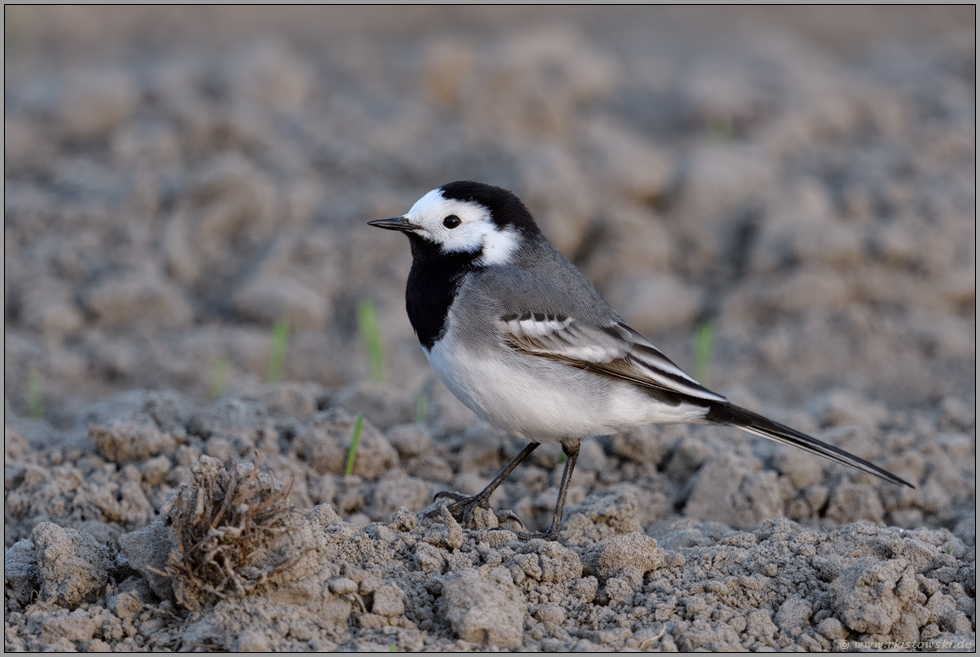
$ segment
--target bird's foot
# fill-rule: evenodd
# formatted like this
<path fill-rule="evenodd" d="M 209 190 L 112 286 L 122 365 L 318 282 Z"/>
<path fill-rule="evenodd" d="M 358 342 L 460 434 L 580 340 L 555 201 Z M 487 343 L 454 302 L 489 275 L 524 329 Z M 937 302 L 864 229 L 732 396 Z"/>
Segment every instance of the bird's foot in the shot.
<path fill-rule="evenodd" d="M 510 524 L 514 526 L 519 526 L 520 531 L 526 530 L 526 526 L 520 518 L 516 514 L 509 510 L 495 511 L 498 522 L 498 529 L 509 529 L 512 531 L 516 531 L 505 525 Z"/>
<path fill-rule="evenodd" d="M 473 529 L 508 529 L 515 524 L 524 530 L 525 525 L 514 513 L 508 510 L 495 511 L 490 507 L 489 496 L 484 496 L 480 494 L 473 496 L 467 496 L 457 492 L 443 491 L 434 495 L 434 502 L 444 497 L 453 501 L 444 507 L 462 527 Z M 428 512 L 425 517 L 429 518 L 438 514 L 441 507 Z"/>
<path fill-rule="evenodd" d="M 450 498 L 454 503 L 452 506 L 459 504 L 471 503 L 480 499 L 480 495 L 472 496 L 468 496 L 458 492 L 452 491 L 440 491 L 434 495 L 433 500 L 437 500 L 441 498 Z"/>
<path fill-rule="evenodd" d="M 475 508 L 488 510 L 490 508 L 488 499 L 479 495 L 473 496 L 467 496 L 457 492 L 447 491 L 443 491 L 436 494 L 433 499 L 437 501 L 441 499 L 447 499 L 452 500 L 450 504 L 445 505 L 446 510 L 452 515 L 455 520 L 465 526 Z M 437 510 L 426 515 L 430 516 L 438 512 Z"/>
<path fill-rule="evenodd" d="M 559 541 L 558 531 L 553 528 L 549 528 L 546 532 L 529 532 L 512 530 L 520 540 L 525 541 L 536 539 L 541 539 L 547 541 Z M 502 527 L 499 529 L 506 529 Z"/>

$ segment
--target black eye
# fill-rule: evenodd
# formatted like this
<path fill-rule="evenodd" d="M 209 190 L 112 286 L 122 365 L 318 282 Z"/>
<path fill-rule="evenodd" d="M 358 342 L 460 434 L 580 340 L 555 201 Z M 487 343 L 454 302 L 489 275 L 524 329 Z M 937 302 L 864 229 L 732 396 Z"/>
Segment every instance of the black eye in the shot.
<path fill-rule="evenodd" d="M 455 215 L 449 215 L 444 219 L 443 224 L 446 228 L 452 229 L 458 226 L 462 223 L 460 218 Z"/>

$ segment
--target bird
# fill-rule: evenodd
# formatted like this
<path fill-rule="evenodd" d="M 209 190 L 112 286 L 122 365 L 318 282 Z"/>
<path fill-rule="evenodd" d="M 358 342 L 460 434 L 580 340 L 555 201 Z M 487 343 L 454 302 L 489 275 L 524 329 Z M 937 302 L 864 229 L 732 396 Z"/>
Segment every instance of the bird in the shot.
<path fill-rule="evenodd" d="M 522 201 L 509 190 L 479 182 L 455 181 L 428 192 L 402 217 L 369 221 L 367 225 L 407 235 L 413 259 L 405 287 L 407 315 L 431 367 L 449 390 L 481 419 L 529 443 L 478 495 L 470 496 L 444 491 L 454 502 L 445 508 L 467 523 L 474 508 L 488 509 L 490 495 L 541 443 L 560 444 L 566 458 L 551 526 L 543 533 L 518 532 L 524 538 L 558 539 L 568 487 L 584 437 L 609 435 L 647 424 L 688 423 L 730 426 L 781 443 L 792 445 L 870 474 L 894 484 L 914 488 L 909 482 L 848 452 L 738 406 L 698 383 L 632 327 L 604 301 L 584 275 L 545 237 Z"/>

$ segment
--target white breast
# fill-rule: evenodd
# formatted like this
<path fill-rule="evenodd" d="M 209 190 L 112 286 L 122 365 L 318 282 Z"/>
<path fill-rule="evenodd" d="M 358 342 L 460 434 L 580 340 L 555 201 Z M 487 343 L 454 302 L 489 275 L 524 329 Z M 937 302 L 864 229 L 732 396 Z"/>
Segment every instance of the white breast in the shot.
<path fill-rule="evenodd" d="M 630 384 L 542 358 L 509 352 L 505 347 L 484 353 L 463 348 L 450 330 L 426 355 L 435 372 L 456 397 L 483 419 L 500 428 L 531 441 L 553 443 L 565 438 L 606 435 L 644 424 L 698 421 L 704 414 L 704 408 L 685 405 L 672 407 L 657 402 L 642 390 Z"/>

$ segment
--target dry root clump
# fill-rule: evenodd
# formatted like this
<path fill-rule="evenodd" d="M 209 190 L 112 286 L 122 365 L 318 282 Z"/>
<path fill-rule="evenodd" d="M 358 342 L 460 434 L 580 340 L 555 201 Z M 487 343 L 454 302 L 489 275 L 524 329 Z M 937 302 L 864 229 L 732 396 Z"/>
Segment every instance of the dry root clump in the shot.
<path fill-rule="evenodd" d="M 299 516 L 288 502 L 292 484 L 283 484 L 267 473 L 259 473 L 257 467 L 229 462 L 224 466 L 216 459 L 204 456 L 193 468 L 194 482 L 181 488 L 166 516 L 166 522 L 170 527 L 173 544 L 165 574 L 173 579 L 177 600 L 189 609 L 195 610 L 229 597 L 242 597 L 267 581 L 269 576 L 284 570 L 300 556 L 289 541 L 281 538 L 298 525 Z"/>

